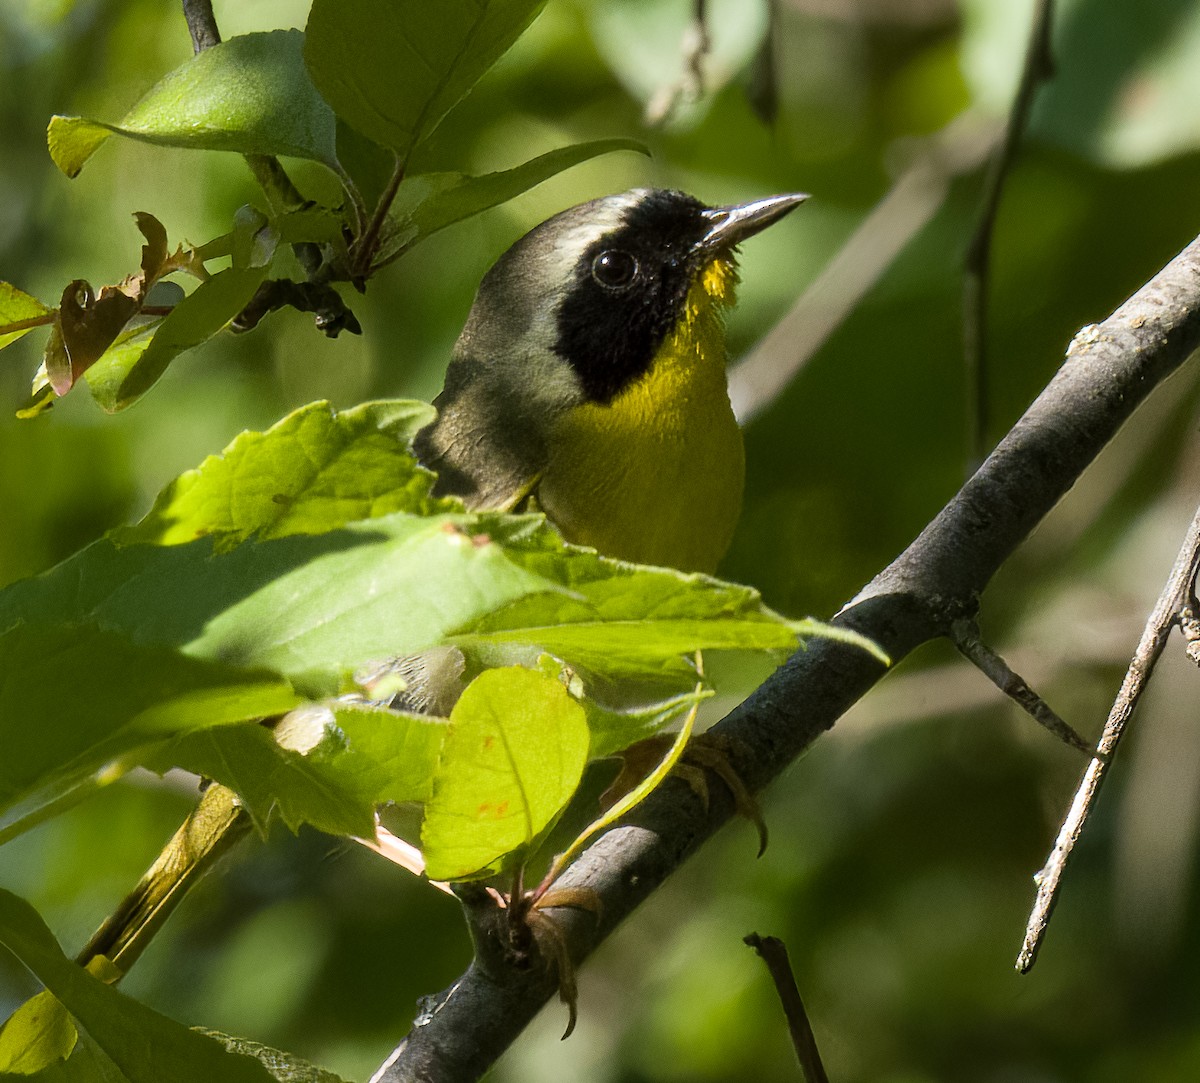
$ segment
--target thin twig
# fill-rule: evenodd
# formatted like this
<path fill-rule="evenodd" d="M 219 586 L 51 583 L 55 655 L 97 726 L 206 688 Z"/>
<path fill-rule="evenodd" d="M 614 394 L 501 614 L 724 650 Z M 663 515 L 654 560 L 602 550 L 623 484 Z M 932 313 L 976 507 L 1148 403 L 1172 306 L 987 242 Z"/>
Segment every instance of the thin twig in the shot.
<path fill-rule="evenodd" d="M 1069 746 L 1090 754 L 1093 748 L 1035 692 L 1005 661 L 1002 657 L 983 642 L 976 621 L 970 618 L 963 618 L 952 622 L 950 638 L 959 651 L 995 684 L 997 688 L 1019 705 L 1037 722 Z"/>
<path fill-rule="evenodd" d="M 1060 891 L 1062 878 L 1071 855 L 1092 811 L 1098 793 L 1126 727 L 1145 688 L 1172 629 L 1179 623 L 1182 611 L 1192 599 L 1200 558 L 1200 512 L 1198 508 L 1165 586 L 1147 622 L 1105 726 L 1094 757 L 1084 774 L 1047 862 L 1035 877 L 1038 891 L 1016 967 L 1019 972 L 1025 973 L 1033 966 Z"/>
<path fill-rule="evenodd" d="M 729 372 L 730 397 L 739 421 L 743 426 L 771 404 L 849 315 L 913 238 L 932 219 L 944 202 L 954 177 L 977 169 L 994 147 L 1000 136 L 1000 125 L 973 114 L 963 114 L 920 145 L 920 150 L 887 192 L 775 327 Z"/>
<path fill-rule="evenodd" d="M 182 0 L 183 13 L 193 42 L 194 53 L 198 53 L 222 42 L 213 11 L 211 0 Z"/>
<path fill-rule="evenodd" d="M 48 325 L 54 323 L 57 317 L 57 308 L 44 314 L 0 325 L 0 335 L 12 334 Z"/>
<path fill-rule="evenodd" d="M 707 0 L 693 0 L 693 12 L 684 33 L 681 45 L 683 72 L 678 80 L 659 89 L 645 106 L 643 121 L 647 126 L 656 127 L 666 122 L 675 112 L 681 103 L 695 102 L 703 95 L 705 83 L 704 64 L 711 51 L 711 38 L 708 27 Z"/>
<path fill-rule="evenodd" d="M 1022 73 L 1002 139 L 992 159 L 985 182 L 979 218 L 965 256 L 964 269 L 963 331 L 968 402 L 967 415 L 967 448 L 970 473 L 986 453 L 986 433 L 989 411 L 987 377 L 987 311 L 990 275 L 990 257 L 992 240 L 1003 188 L 1028 122 L 1035 94 L 1040 84 L 1052 78 L 1054 65 L 1051 47 L 1053 0 L 1036 0 Z"/>
<path fill-rule="evenodd" d="M 386 187 L 380 196 L 367 228 L 357 243 L 351 260 L 355 274 L 363 279 L 377 269 L 373 264 L 374 259 L 388 214 L 406 172 L 406 161 L 397 156 L 392 174 Z"/>
<path fill-rule="evenodd" d="M 786 947 L 782 940 L 775 937 L 761 937 L 755 932 L 744 937 L 744 942 L 755 950 L 764 961 L 773 980 L 787 1020 L 790 1033 L 805 1083 L 829 1083 L 809 1020 L 790 963 Z"/>

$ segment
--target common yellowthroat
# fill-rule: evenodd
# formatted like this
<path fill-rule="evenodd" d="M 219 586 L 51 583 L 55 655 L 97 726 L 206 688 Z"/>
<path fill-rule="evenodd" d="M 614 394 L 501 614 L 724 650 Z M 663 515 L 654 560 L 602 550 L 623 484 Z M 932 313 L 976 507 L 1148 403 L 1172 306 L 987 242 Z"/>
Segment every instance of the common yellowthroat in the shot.
<path fill-rule="evenodd" d="M 735 245 L 786 215 L 807 196 L 782 195 L 738 205 L 710 207 L 679 191 L 636 189 L 574 206 L 539 225 L 512 246 L 485 275 L 450 364 L 442 393 L 434 400 L 440 416 L 415 439 L 416 455 L 438 475 L 436 492 L 459 495 L 471 509 L 513 510 L 534 501 L 569 540 L 630 561 L 712 572 L 727 549 L 741 509 L 745 453 L 726 387 L 725 310 L 735 302 Z"/>
<path fill-rule="evenodd" d="M 568 539 L 618 558 L 711 573 L 727 548 L 741 508 L 744 452 L 725 383 L 724 311 L 735 301 L 735 245 L 792 211 L 806 195 L 782 195 L 738 205 L 710 207 L 679 191 L 637 189 L 575 206 L 540 224 L 511 247 L 486 274 L 451 359 L 435 422 L 417 434 L 415 452 L 438 476 L 435 492 L 459 495 L 472 510 L 513 510 L 536 503 Z M 249 829 L 249 819 L 230 790 L 214 784 L 147 874 L 79 955 L 81 964 L 102 953 L 125 972 L 192 882 Z"/>

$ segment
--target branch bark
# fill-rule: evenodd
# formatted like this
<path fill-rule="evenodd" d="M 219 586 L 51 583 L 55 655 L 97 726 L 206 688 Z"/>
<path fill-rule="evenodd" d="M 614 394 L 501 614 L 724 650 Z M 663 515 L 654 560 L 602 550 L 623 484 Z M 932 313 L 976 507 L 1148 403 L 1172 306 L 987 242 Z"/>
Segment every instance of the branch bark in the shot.
<path fill-rule="evenodd" d="M 874 638 L 896 662 L 928 640 L 948 635 L 954 621 L 975 616 L 981 594 L 996 571 L 1069 488 L 1140 403 L 1200 345 L 1200 237 L 1103 323 L 1082 330 L 1070 345 L 1064 365 L 1036 401 L 974 475 L 905 552 L 846 605 L 833 622 Z M 556 991 L 552 974 L 538 965 L 517 970 L 485 946 L 500 942 L 502 912 L 485 909 L 472 914 L 473 935 L 481 949 L 475 962 L 453 986 L 424 1005 L 416 1026 L 375 1075 L 373 1083 L 461 1081 L 479 1079 Z M 717 786 L 706 809 L 684 784 L 669 780 L 625 821 L 598 839 L 563 875 L 556 887 L 593 890 L 604 903 L 601 915 L 555 910 L 572 958 L 577 965 L 733 814 L 733 800 Z M 794 656 L 714 730 L 728 739 L 731 765 L 753 792 L 765 787 L 882 677 L 883 667 L 864 652 L 833 641 L 819 639 Z"/>

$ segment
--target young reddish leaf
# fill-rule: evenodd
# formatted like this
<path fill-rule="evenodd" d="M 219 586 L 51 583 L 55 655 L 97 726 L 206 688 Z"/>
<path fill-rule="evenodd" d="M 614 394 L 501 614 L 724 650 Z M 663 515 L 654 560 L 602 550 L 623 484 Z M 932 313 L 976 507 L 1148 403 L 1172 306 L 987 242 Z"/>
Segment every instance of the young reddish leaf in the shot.
<path fill-rule="evenodd" d="M 46 372 L 55 394 L 63 396 L 115 340 L 131 317 L 138 311 L 139 301 L 119 287 L 105 286 L 97 298 L 89 283 L 83 280 L 75 280 L 68 285 L 62 295 L 56 324 L 45 354 Z"/>
<path fill-rule="evenodd" d="M 88 385 L 94 398 L 105 411 L 114 412 L 127 408 L 150 388 L 179 354 L 202 343 L 220 331 L 247 304 L 266 275 L 266 267 L 240 268 L 230 267 L 204 281 L 163 319 L 147 343 L 131 343 L 130 348 L 113 352 L 89 374 Z"/>

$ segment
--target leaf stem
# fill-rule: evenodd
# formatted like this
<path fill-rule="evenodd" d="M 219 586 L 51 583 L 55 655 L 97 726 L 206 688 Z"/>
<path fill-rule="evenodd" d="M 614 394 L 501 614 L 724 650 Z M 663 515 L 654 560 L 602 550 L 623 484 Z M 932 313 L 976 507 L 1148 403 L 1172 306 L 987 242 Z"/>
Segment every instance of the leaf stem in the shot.
<path fill-rule="evenodd" d="M 406 160 L 397 156 L 394 170 L 386 188 L 381 194 L 367 229 L 360 237 L 355 246 L 355 252 L 351 261 L 353 275 L 357 278 L 365 278 L 370 272 L 373 259 L 378 249 L 381 233 L 391 206 L 406 172 Z"/>
<path fill-rule="evenodd" d="M 5 324 L 0 324 L 0 335 L 15 333 L 50 324 L 54 322 L 57 317 L 57 308 L 41 315 L 20 320 Z"/>

